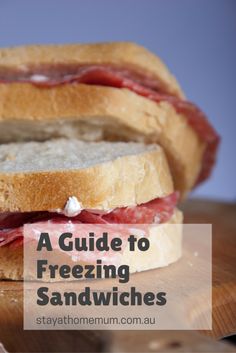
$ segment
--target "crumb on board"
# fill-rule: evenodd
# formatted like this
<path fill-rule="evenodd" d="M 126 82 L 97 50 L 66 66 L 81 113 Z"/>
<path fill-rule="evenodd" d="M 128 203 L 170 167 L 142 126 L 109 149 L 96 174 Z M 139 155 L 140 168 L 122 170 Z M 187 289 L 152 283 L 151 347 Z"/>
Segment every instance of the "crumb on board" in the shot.
<path fill-rule="evenodd" d="M 18 301 L 16 298 L 12 298 L 10 301 L 10 302 L 15 303 L 19 302 Z"/>
<path fill-rule="evenodd" d="M 149 342 L 148 346 L 149 350 L 154 351 L 160 348 L 161 346 L 160 342 L 157 341 L 157 340 L 153 340 Z"/>

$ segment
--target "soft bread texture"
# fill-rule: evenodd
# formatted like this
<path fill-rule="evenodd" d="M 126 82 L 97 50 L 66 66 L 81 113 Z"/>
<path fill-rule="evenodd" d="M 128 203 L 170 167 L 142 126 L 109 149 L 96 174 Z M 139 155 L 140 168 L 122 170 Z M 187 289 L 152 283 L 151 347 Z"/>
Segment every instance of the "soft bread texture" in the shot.
<path fill-rule="evenodd" d="M 173 192 L 173 184 L 167 161 L 162 148 L 156 145 L 148 145 L 133 143 L 110 143 L 106 142 L 94 143 L 88 143 L 77 140 L 60 139 L 44 142 L 34 142 L 0 145 L 0 211 L 19 211 L 24 212 L 63 209 L 69 197 L 76 196 L 83 208 L 90 209 L 107 210 L 119 207 L 140 204 L 156 198 L 166 196 Z"/>
<path fill-rule="evenodd" d="M 180 114 L 176 113 L 175 109 L 167 102 L 155 103 L 126 89 L 119 89 L 107 87 L 78 84 L 63 85 L 52 88 L 38 88 L 30 84 L 0 84 L 0 94 L 1 98 L 0 105 L 0 142 L 9 142 L 15 140 L 43 140 L 55 137 L 77 138 L 94 141 L 105 140 L 141 141 L 147 143 L 159 143 L 165 150 L 170 166 L 174 180 L 175 188 L 184 194 L 191 190 L 200 172 L 205 145 L 200 139 L 195 132 L 188 124 L 186 118 Z"/>
<path fill-rule="evenodd" d="M 176 261 L 181 257 L 182 249 L 182 214 L 177 208 L 172 217 L 161 232 L 156 232 L 154 227 L 149 238 L 150 244 L 149 250 L 142 253 L 136 250 L 137 254 L 133 251 L 132 255 L 128 249 L 124 249 L 123 255 L 120 259 L 120 264 L 125 264 L 129 265 L 131 273 L 147 270 L 155 268 L 164 267 Z M 23 246 L 16 248 L 11 248 L 11 246 L 0 247 L 0 279 L 23 280 Z M 58 251 L 55 263 L 59 263 L 71 265 L 75 265 L 76 264 L 67 256 L 61 254 L 63 253 Z M 32 279 L 36 278 L 32 269 L 32 275 L 30 275 L 30 269 L 27 269 L 27 274 Z M 81 263 L 78 261 L 77 263 L 81 265 L 86 265 L 86 263 Z M 167 227 L 172 224 L 177 224 L 173 227 Z M 56 278 L 56 280 L 60 280 L 60 278 Z M 50 280 L 48 277 L 46 280 Z"/>
<path fill-rule="evenodd" d="M 163 63 L 158 57 L 143 47 L 131 42 L 112 42 L 110 43 L 82 44 L 60 45 L 42 45 L 24 46 L 12 48 L 0 49 L 0 70 L 4 70 L 9 69 L 26 71 L 29 66 L 35 67 L 44 65 L 73 64 L 83 65 L 84 64 L 99 64 L 112 65 L 127 69 L 131 69 L 156 79 L 166 88 L 169 93 L 181 97 L 185 97 L 177 82 Z"/>

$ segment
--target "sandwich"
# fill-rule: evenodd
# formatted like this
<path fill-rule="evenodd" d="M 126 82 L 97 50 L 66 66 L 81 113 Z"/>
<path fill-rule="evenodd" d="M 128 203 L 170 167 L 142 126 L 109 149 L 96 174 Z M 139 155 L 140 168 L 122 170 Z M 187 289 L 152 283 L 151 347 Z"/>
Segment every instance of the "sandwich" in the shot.
<path fill-rule="evenodd" d="M 130 141 L 148 144 L 156 143 L 164 148 L 170 167 L 175 189 L 185 196 L 195 186 L 209 177 L 215 162 L 219 141 L 219 136 L 211 125 L 202 111 L 195 105 L 186 100 L 184 94 L 176 80 L 159 58 L 142 47 L 132 43 L 118 42 L 94 44 L 47 46 L 30 46 L 4 49 L 0 50 L 0 119 L 1 143 L 32 140 L 43 141 L 53 138 L 77 138 L 87 141 Z"/>
<path fill-rule="evenodd" d="M 182 224 L 182 214 L 176 207 L 179 200 L 184 197 L 198 184 L 210 176 L 216 159 L 219 142 L 219 136 L 200 109 L 186 100 L 184 94 L 176 80 L 159 58 L 144 48 L 132 43 L 113 43 L 37 46 L 0 49 L 0 260 L 0 279 L 23 279 L 23 244 L 25 244 L 24 225 L 33 223 L 33 229 L 37 232 L 45 225 L 62 223 L 69 226 L 73 224 L 147 224 L 155 226 L 150 236 L 151 250 L 143 254 L 135 253 L 131 260 L 126 251 L 115 261 L 123 261 L 131 266 L 131 272 L 166 266 L 181 258 L 181 227 L 173 234 L 170 227 L 160 241 L 155 230 L 159 224 Z M 31 237 L 36 238 L 32 231 Z M 80 260 L 86 263 L 88 259 Z"/>
<path fill-rule="evenodd" d="M 182 214 L 176 207 L 178 196 L 174 189 L 172 178 L 164 151 L 160 146 L 131 142 L 86 142 L 75 139 L 55 139 L 50 141 L 40 142 L 19 142 L 0 145 L 0 186 L 1 190 L 0 205 L 0 278 L 4 279 L 19 280 L 23 279 L 23 244 L 30 239 L 36 239 L 41 228 L 45 231 L 54 224 L 58 225 L 63 224 L 64 229 L 70 231 L 73 224 L 133 224 L 148 224 L 152 225 L 167 224 L 182 224 Z M 181 255 L 181 245 L 182 231 L 180 227 L 176 232 L 171 226 L 157 242 L 156 230 L 149 235 L 150 249 L 146 252 L 141 253 L 137 250 L 130 255 L 124 248 L 122 253 L 116 253 L 112 259 L 112 263 L 129 265 L 131 273 L 165 266 L 179 259 Z M 94 264 L 101 254 L 95 254 L 91 258 L 82 254 L 77 260 L 76 264 Z M 32 225 L 32 231 L 24 238 L 24 224 Z M 69 262 L 73 263 L 73 258 Z"/>

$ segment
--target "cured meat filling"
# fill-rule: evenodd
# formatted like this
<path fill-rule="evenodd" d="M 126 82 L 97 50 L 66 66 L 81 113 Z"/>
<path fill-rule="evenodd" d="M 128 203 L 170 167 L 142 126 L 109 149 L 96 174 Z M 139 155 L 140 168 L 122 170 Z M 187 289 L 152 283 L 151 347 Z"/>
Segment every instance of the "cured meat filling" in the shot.
<path fill-rule="evenodd" d="M 12 213 L 0 213 L 0 247 L 10 245 L 14 247 L 22 245 L 23 241 L 23 228 L 24 224 L 34 224 L 36 228 L 43 222 L 48 222 L 49 224 L 68 224 L 66 223 L 83 224 L 151 224 L 155 223 L 158 224 L 167 222 L 172 216 L 178 200 L 178 193 L 176 192 L 164 198 L 157 198 L 146 203 L 135 206 L 129 207 L 116 208 L 108 213 L 88 210 L 82 210 L 80 214 L 71 218 L 67 217 L 62 214 L 44 211 L 38 212 Z"/>

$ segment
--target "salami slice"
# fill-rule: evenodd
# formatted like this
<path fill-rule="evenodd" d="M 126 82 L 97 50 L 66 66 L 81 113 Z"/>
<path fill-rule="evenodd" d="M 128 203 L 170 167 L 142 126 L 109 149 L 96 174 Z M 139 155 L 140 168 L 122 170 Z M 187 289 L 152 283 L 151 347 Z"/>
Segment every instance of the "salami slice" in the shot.
<path fill-rule="evenodd" d="M 155 223 L 157 224 L 167 222 L 173 214 L 175 206 L 178 200 L 178 193 L 176 192 L 164 198 L 159 198 L 137 206 L 129 207 L 117 208 L 109 213 L 96 213 L 96 211 L 90 211 L 84 210 L 78 215 L 72 218 L 69 218 L 61 214 L 56 213 L 44 212 L 14 213 L 5 213 L 0 216 L 0 247 L 11 243 L 15 243 L 19 245 L 22 243 L 23 231 L 23 224 L 28 223 L 35 224 L 44 222 L 48 222 L 51 224 L 66 224 L 70 221 L 70 224 L 95 224 L 99 225 L 104 224 L 150 224 Z"/>
<path fill-rule="evenodd" d="M 176 192 L 165 198 L 158 198 L 147 203 L 139 205 L 135 207 L 117 208 L 112 212 L 108 214 L 102 217 L 109 223 L 137 224 L 142 224 L 163 223 L 169 220 L 171 217 L 178 199 L 178 193 Z"/>

